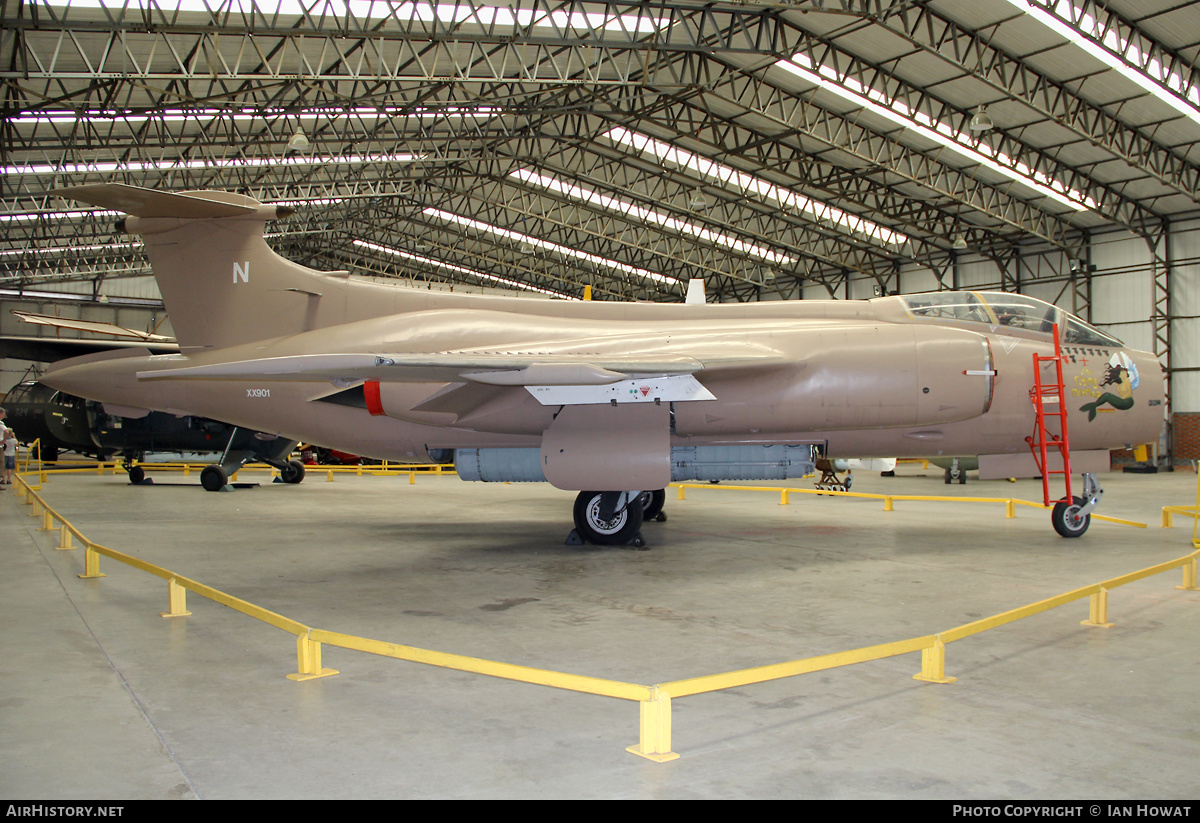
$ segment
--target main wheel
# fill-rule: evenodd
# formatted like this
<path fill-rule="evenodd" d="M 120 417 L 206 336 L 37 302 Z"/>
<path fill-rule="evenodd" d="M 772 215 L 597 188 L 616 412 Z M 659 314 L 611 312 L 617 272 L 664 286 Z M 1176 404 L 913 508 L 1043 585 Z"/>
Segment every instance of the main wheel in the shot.
<path fill-rule="evenodd" d="M 201 483 L 204 489 L 212 492 L 219 491 L 227 485 L 228 481 L 228 477 L 225 471 L 220 465 L 212 464 L 204 468 L 201 473 Z"/>
<path fill-rule="evenodd" d="M 665 489 L 649 491 L 643 491 L 639 497 L 640 502 L 643 510 L 643 522 L 655 520 L 662 513 L 665 503 Z"/>
<path fill-rule="evenodd" d="M 141 466 L 135 465 L 128 468 L 128 476 L 131 484 L 141 484 L 145 478 L 145 471 Z"/>
<path fill-rule="evenodd" d="M 281 478 L 285 483 L 294 484 L 300 483 L 305 478 L 305 467 L 302 462 L 295 460 L 290 460 L 281 470 Z"/>
<path fill-rule="evenodd" d="M 1054 505 L 1052 512 L 1052 521 L 1055 531 L 1061 536 L 1065 538 L 1079 537 L 1086 532 L 1090 524 L 1090 514 L 1079 517 L 1078 512 L 1085 502 L 1083 498 L 1076 496 L 1072 505 L 1062 500 Z"/>
<path fill-rule="evenodd" d="M 640 495 L 634 497 L 624 509 L 614 513 L 610 519 L 604 520 L 601 514 L 601 499 L 605 492 L 585 491 L 578 494 L 574 507 L 574 519 L 576 528 L 580 536 L 587 542 L 599 545 L 624 545 L 629 543 L 638 533 L 643 522 L 643 511 Z"/>

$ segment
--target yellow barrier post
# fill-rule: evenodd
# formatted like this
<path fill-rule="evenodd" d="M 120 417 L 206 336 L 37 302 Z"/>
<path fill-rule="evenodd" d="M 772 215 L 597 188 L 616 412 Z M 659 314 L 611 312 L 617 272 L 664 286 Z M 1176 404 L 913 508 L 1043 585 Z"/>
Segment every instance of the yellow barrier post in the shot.
<path fill-rule="evenodd" d="M 51 512 L 48 508 L 44 508 L 42 515 L 42 524 L 39 530 L 42 531 L 48 531 L 53 530 L 53 516 Z"/>
<path fill-rule="evenodd" d="M 640 702 L 640 739 L 638 745 L 626 747 L 628 752 L 659 763 L 666 762 L 679 758 L 678 754 L 671 751 L 671 699 L 668 693 L 656 687 L 651 687 L 651 695 L 649 699 Z"/>
<path fill-rule="evenodd" d="M 884 501 L 885 499 L 884 511 L 889 512 L 894 510 L 894 498 L 891 496 L 885 496 Z"/>
<path fill-rule="evenodd" d="M 1085 626 L 1109 628 L 1116 624 L 1107 622 L 1107 604 L 1108 590 L 1101 585 L 1097 591 L 1090 596 L 1089 613 L 1089 619 L 1080 623 Z"/>
<path fill-rule="evenodd" d="M 945 646 L 940 636 L 936 636 L 933 645 L 922 649 L 922 671 L 913 678 L 927 682 L 947 684 L 956 682 L 957 678 L 945 676 Z"/>
<path fill-rule="evenodd" d="M 680 485 L 676 488 L 678 489 L 677 498 L 679 500 L 685 500 L 685 489 L 683 485 Z"/>
<path fill-rule="evenodd" d="M 1016 503 L 1014 499 L 1010 498 L 1006 501 L 1006 518 L 1016 518 Z"/>
<path fill-rule="evenodd" d="M 780 505 L 789 505 L 790 501 L 789 490 L 787 489 L 781 489 L 781 496 Z"/>
<path fill-rule="evenodd" d="M 298 673 L 288 674 L 287 678 L 296 681 L 304 681 L 339 674 L 337 670 L 322 668 L 321 653 L 321 643 L 312 640 L 309 631 L 297 636 L 297 647 Z"/>
<path fill-rule="evenodd" d="M 168 589 L 169 611 L 159 613 L 163 618 L 183 616 L 188 616 L 192 613 L 186 609 L 186 590 L 183 586 L 179 584 L 176 578 L 173 577 L 168 579 Z"/>
<path fill-rule="evenodd" d="M 94 549 L 92 544 L 88 543 L 86 547 L 85 560 L 85 574 L 76 575 L 81 579 L 93 579 L 107 576 L 99 571 L 99 555 Z"/>
<path fill-rule="evenodd" d="M 415 485 L 415 471 L 409 471 L 409 485 Z"/>
<path fill-rule="evenodd" d="M 60 528 L 60 540 L 59 544 L 56 548 L 56 550 L 70 550 L 74 548 L 72 544 L 70 529 L 64 521 Z"/>
<path fill-rule="evenodd" d="M 1183 577 L 1182 585 L 1175 587 L 1180 590 L 1191 591 L 1200 590 L 1197 578 L 1197 560 L 1194 556 L 1190 561 L 1182 565 Z"/>

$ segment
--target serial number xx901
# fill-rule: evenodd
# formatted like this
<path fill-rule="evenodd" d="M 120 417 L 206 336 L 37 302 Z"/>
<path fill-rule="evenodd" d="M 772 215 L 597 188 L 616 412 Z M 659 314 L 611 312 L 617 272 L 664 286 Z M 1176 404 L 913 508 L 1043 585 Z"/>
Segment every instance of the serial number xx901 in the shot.
<path fill-rule="evenodd" d="M 247 389 L 247 397 L 259 398 L 270 397 L 270 389 L 258 388 Z"/>

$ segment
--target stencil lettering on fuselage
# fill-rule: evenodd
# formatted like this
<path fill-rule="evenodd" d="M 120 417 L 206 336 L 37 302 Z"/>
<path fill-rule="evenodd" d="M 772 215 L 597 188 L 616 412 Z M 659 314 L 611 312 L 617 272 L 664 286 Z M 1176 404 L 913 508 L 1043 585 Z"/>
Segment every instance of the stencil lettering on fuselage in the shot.
<path fill-rule="evenodd" d="M 249 273 L 249 261 L 245 261 L 244 263 L 239 263 L 235 261 L 233 264 L 233 281 L 235 284 L 240 281 L 248 283 Z"/>

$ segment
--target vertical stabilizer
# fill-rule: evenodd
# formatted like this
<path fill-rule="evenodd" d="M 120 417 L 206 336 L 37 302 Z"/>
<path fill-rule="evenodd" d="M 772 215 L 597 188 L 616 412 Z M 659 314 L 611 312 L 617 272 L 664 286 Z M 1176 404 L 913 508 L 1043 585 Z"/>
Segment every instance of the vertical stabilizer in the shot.
<path fill-rule="evenodd" d="M 141 236 L 181 350 L 185 353 L 302 332 L 345 320 L 345 280 L 290 262 L 276 254 L 262 238 L 266 222 L 292 213 L 290 209 L 263 204 L 247 196 L 221 192 L 170 193 L 117 184 L 105 184 L 56 190 L 59 196 L 121 211 L 128 215 L 117 228 Z"/>

